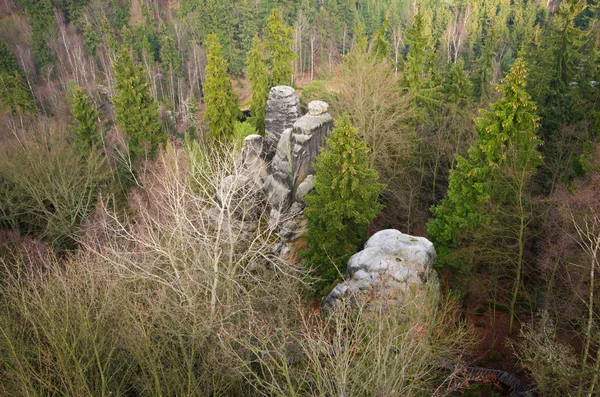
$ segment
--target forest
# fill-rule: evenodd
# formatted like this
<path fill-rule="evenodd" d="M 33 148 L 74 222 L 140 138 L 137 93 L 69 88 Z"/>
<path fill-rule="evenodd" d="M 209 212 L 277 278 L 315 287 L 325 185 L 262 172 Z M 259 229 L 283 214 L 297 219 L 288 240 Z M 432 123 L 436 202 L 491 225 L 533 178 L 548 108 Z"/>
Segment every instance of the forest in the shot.
<path fill-rule="evenodd" d="M 592 0 L 0 0 L 0 396 L 577 396 L 600 396 L 600 4 Z M 332 128 L 312 163 L 311 186 L 291 207 L 300 210 L 284 223 L 260 171 L 237 179 L 252 143 L 272 140 L 274 95 L 285 91 L 289 85 L 300 114 L 332 121 Z M 346 300 L 327 310 L 326 298 L 349 278 L 357 254 L 388 229 L 397 229 L 410 243 L 427 241 L 435 247 L 433 270 L 403 296 L 402 304 L 379 304 L 373 296 Z M 275 141 L 271 154 L 261 155 L 274 176 L 289 163 L 277 164 L 283 143 Z M 302 231 L 292 240 L 289 224 Z"/>

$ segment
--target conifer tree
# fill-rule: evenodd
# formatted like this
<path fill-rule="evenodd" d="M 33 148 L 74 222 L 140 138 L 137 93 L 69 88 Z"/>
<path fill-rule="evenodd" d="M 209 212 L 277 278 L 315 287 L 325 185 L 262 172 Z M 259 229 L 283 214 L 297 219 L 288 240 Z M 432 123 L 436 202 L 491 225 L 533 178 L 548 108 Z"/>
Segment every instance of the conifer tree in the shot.
<path fill-rule="evenodd" d="M 419 11 L 414 17 L 412 24 L 407 28 L 405 40 L 409 47 L 409 51 L 404 62 L 404 73 L 401 82 L 402 89 L 413 97 L 416 105 L 430 107 L 435 105 L 439 102 L 438 98 L 439 94 L 438 89 L 433 82 L 430 68 L 433 55 L 433 47 L 431 43 L 431 39 L 427 31 L 423 14 Z"/>
<path fill-rule="evenodd" d="M 120 52 L 118 58 L 115 63 L 116 93 L 112 100 L 116 114 L 116 123 L 126 133 L 130 152 L 134 157 L 143 153 L 145 145 L 149 145 L 149 154 L 153 154 L 159 145 L 165 141 L 166 137 L 161 127 L 158 117 L 158 108 L 151 93 L 145 73 L 140 65 L 134 65 L 131 54 L 128 50 L 123 48 Z"/>
<path fill-rule="evenodd" d="M 464 69 L 464 60 L 461 58 L 455 63 L 448 64 L 447 69 L 444 75 L 443 86 L 443 91 L 446 101 L 457 104 L 463 104 L 471 99 L 472 86 L 467 74 Z"/>
<path fill-rule="evenodd" d="M 473 82 L 473 93 L 476 100 L 481 101 L 488 99 L 492 91 L 492 80 L 494 69 L 494 62 L 496 57 L 497 37 L 496 29 L 493 25 L 485 38 L 481 52 L 481 56 L 477 61 L 476 71 L 473 74 L 474 77 Z"/>
<path fill-rule="evenodd" d="M 527 185 L 533 173 L 543 160 L 538 150 L 540 141 L 535 134 L 539 120 L 535 112 L 536 106 L 525 89 L 526 69 L 522 59 L 518 58 L 503 84 L 498 87 L 503 96 L 492 105 L 492 111 L 486 112 L 476 121 L 477 141 L 469 150 L 467 159 L 457 155 L 457 167 L 451 171 L 447 198 L 433 210 L 434 217 L 428 224 L 428 233 L 436 245 L 440 264 L 461 263 L 470 267 L 469 262 L 474 255 L 472 249 L 478 250 L 478 261 L 486 260 L 496 266 L 503 265 L 514 272 L 514 285 L 511 300 L 511 318 L 509 327 L 511 332 L 514 316 L 514 307 L 521 282 L 521 275 L 524 264 L 524 248 L 528 226 L 532 218 L 532 206 Z"/>
<path fill-rule="evenodd" d="M 31 95 L 31 94 L 25 85 L 21 76 L 18 71 L 11 72 L 13 73 L 0 72 L 0 104 L 4 108 L 8 108 L 14 114 L 21 112 L 33 112 L 35 109 L 35 104 Z"/>
<path fill-rule="evenodd" d="M 371 52 L 376 60 L 384 60 L 390 58 L 390 50 L 391 46 L 390 43 L 386 37 L 389 23 L 387 17 L 386 17 L 380 28 L 375 33 L 373 46 Z"/>
<path fill-rule="evenodd" d="M 293 30 L 285 24 L 279 12 L 275 8 L 268 19 L 266 29 L 265 47 L 268 55 L 267 59 L 267 63 L 270 73 L 270 87 L 281 85 L 290 85 L 292 81 L 293 67 L 293 62 L 296 56 L 291 47 L 293 44 Z"/>
<path fill-rule="evenodd" d="M 98 128 L 97 123 L 99 114 L 90 100 L 86 92 L 79 87 L 74 81 L 70 81 L 68 89 L 68 100 L 72 116 L 75 120 L 75 124 L 73 130 L 76 145 L 82 148 L 90 148 L 98 143 Z"/>
<path fill-rule="evenodd" d="M 206 68 L 206 79 L 204 85 L 204 101 L 206 108 L 204 117 L 208 122 L 209 130 L 212 138 L 218 141 L 224 138 L 228 139 L 232 136 L 234 128 L 234 122 L 240 117 L 240 111 L 237 102 L 237 97 L 234 92 L 227 74 L 227 62 L 221 57 L 221 46 L 215 34 L 209 34 L 207 38 L 208 56 L 208 60 Z"/>
<path fill-rule="evenodd" d="M 308 233 L 306 238 L 309 248 L 303 255 L 308 266 L 317 270 L 326 284 L 335 280 L 340 272 L 344 272 L 348 259 L 365 239 L 368 225 L 382 209 L 382 205 L 378 203 L 378 197 L 384 185 L 377 183 L 377 172 L 369 166 L 368 150 L 365 144 L 356 137 L 357 129 L 353 127 L 347 115 L 343 115 L 337 120 L 336 125 L 327 141 L 327 145 L 317 157 L 315 165 L 315 190 L 307 195 L 305 215 L 308 221 Z"/>
<path fill-rule="evenodd" d="M 252 99 L 250 105 L 250 111 L 251 115 L 250 122 L 260 134 L 264 134 L 265 128 L 265 116 L 266 104 L 269 92 L 269 78 L 265 63 L 264 52 L 264 47 L 259 38 L 255 35 L 252 46 L 249 52 L 247 58 L 246 75 L 250 83 L 252 90 Z"/>
<path fill-rule="evenodd" d="M 182 67 L 182 62 L 181 57 L 175 45 L 175 43 L 172 37 L 166 29 L 163 33 L 160 38 L 160 55 L 162 63 L 163 68 L 167 71 L 174 74 L 176 76 L 181 76 L 183 72 Z"/>

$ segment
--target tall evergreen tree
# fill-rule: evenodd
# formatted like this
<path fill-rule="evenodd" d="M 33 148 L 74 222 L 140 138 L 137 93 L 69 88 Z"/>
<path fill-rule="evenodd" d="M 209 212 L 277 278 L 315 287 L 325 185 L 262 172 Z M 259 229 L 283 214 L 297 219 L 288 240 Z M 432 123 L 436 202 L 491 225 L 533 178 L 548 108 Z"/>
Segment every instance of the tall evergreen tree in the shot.
<path fill-rule="evenodd" d="M 143 153 L 145 145 L 149 145 L 149 154 L 153 154 L 159 145 L 165 141 L 166 136 L 161 127 L 158 117 L 158 108 L 150 91 L 149 83 L 143 70 L 140 65 L 134 65 L 131 54 L 127 49 L 122 49 L 114 67 L 117 94 L 112 99 L 116 114 L 116 123 L 126 133 L 130 152 L 134 157 Z"/>
<path fill-rule="evenodd" d="M 473 83 L 474 91 L 473 93 L 476 100 L 483 101 L 489 99 L 492 91 L 492 81 L 494 70 L 494 63 L 496 56 L 496 50 L 498 43 L 496 29 L 492 26 L 485 37 L 481 52 L 481 56 L 477 61 L 476 69 L 473 75 L 474 76 Z"/>
<path fill-rule="evenodd" d="M 533 173 L 543 160 L 538 150 L 540 141 L 535 134 L 539 119 L 536 113 L 536 106 L 525 89 L 526 70 L 524 61 L 519 57 L 500 88 L 503 97 L 492 105 L 492 111 L 486 112 L 477 121 L 477 141 L 469 150 L 468 158 L 457 156 L 457 167 L 451 171 L 447 198 L 433 210 L 434 217 L 428 224 L 428 233 L 436 245 L 442 264 L 471 262 L 476 257 L 479 262 L 486 261 L 513 271 L 514 281 L 510 307 L 511 312 L 510 328 L 512 332 L 515 304 L 521 284 L 521 276 L 525 262 L 524 249 L 529 224 L 532 218 L 532 205 L 529 194 L 528 183 Z"/>
<path fill-rule="evenodd" d="M 347 115 L 343 115 L 336 121 L 336 125 L 327 141 L 327 145 L 317 157 L 315 165 L 315 190 L 307 195 L 305 215 L 308 221 L 308 233 L 306 237 L 309 248 L 303 255 L 309 267 L 316 269 L 327 285 L 335 280 L 340 272 L 344 271 L 347 261 L 365 239 L 368 225 L 382 209 L 382 205 L 378 203 L 378 197 L 384 185 L 377 183 L 377 172 L 369 166 L 368 149 L 364 143 L 356 138 L 357 129 L 353 127 Z"/>
<path fill-rule="evenodd" d="M 387 32 L 389 23 L 387 16 L 380 28 L 376 32 L 374 38 L 373 46 L 371 52 L 376 59 L 381 60 L 387 60 L 390 56 L 390 51 L 391 45 L 387 38 Z"/>
<path fill-rule="evenodd" d="M 204 101 L 206 108 L 204 117 L 208 121 L 209 131 L 213 139 L 218 140 L 231 137 L 234 129 L 234 122 L 240 117 L 240 111 L 237 102 L 237 97 L 234 92 L 227 74 L 227 63 L 221 55 L 221 46 L 215 34 L 209 34 L 207 38 L 208 58 L 206 69 L 206 77 L 204 85 Z"/>
<path fill-rule="evenodd" d="M 252 90 L 252 97 L 250 105 L 251 118 L 250 121 L 259 133 L 264 134 L 265 128 L 265 116 L 266 104 L 269 92 L 269 78 L 265 63 L 264 50 L 264 46 L 256 35 L 253 40 L 252 47 L 248 53 L 246 71 L 246 75 L 250 83 Z"/>
<path fill-rule="evenodd" d="M 54 37 L 56 33 L 54 22 L 54 16 L 52 4 L 50 0 L 23 0 L 23 4 L 29 18 L 32 32 L 32 49 L 35 56 L 36 63 L 39 68 L 43 68 L 53 63 L 54 59 L 53 53 L 48 45 L 48 39 Z"/>
<path fill-rule="evenodd" d="M 76 145 L 82 148 L 89 148 L 98 143 L 98 128 L 97 124 L 99 113 L 95 108 L 93 103 L 89 98 L 86 92 L 79 87 L 73 80 L 69 84 L 67 96 L 71 113 L 75 121 L 73 128 L 74 138 Z"/>
<path fill-rule="evenodd" d="M 401 82 L 402 89 L 413 97 L 416 104 L 420 106 L 430 107 L 436 105 L 438 101 L 439 92 L 432 78 L 431 69 L 431 62 L 433 58 L 433 48 L 424 17 L 421 12 L 417 12 L 414 17 L 412 24 L 407 28 L 405 40 L 409 47 L 404 64 L 404 72 Z"/>
<path fill-rule="evenodd" d="M 293 64 L 296 55 L 291 48 L 293 44 L 293 30 L 285 24 L 278 10 L 273 10 L 268 20 L 266 28 L 265 47 L 268 55 L 267 60 L 267 64 L 270 71 L 270 86 L 284 85 L 288 85 L 292 84 Z"/>

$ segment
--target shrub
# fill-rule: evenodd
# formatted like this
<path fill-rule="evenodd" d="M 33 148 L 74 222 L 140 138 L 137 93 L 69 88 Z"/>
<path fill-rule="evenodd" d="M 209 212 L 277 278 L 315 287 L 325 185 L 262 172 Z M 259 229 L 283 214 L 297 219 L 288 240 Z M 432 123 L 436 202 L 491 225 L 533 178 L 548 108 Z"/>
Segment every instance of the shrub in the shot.
<path fill-rule="evenodd" d="M 43 131 L 41 122 L 35 130 L 22 134 L 17 141 L 2 148 L 0 154 L 0 223 L 43 238 L 59 248 L 72 248 L 79 229 L 80 222 L 93 211 L 102 188 L 107 185 L 110 175 L 105 164 L 105 159 L 102 153 L 94 148 L 85 152 L 73 150 L 67 141 L 68 133 L 59 127 L 51 126 L 48 136 Z"/>

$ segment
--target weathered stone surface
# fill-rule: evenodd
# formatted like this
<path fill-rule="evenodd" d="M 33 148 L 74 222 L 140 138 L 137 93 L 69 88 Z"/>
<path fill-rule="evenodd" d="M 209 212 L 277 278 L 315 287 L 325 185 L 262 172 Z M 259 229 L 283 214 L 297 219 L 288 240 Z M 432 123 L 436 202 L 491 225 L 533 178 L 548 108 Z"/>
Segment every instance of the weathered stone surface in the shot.
<path fill-rule="evenodd" d="M 292 127 L 293 123 L 300 117 L 301 113 L 299 100 L 293 88 L 288 86 L 278 86 L 271 88 L 266 105 L 265 128 L 265 143 L 264 148 L 266 159 L 271 160 L 275 154 L 276 149 L 282 132 L 288 128 Z"/>
<path fill-rule="evenodd" d="M 291 191 L 289 187 L 286 183 L 276 179 L 274 175 L 269 175 L 266 180 L 263 189 L 267 197 L 268 202 L 270 206 L 280 212 L 286 209 L 290 205 L 291 197 Z"/>
<path fill-rule="evenodd" d="M 245 138 L 244 143 L 237 165 L 238 172 L 252 179 L 257 186 L 262 187 L 268 175 L 267 164 L 261 156 L 263 145 L 263 138 L 259 135 L 250 135 Z"/>
<path fill-rule="evenodd" d="M 314 175 L 308 175 L 303 182 L 299 184 L 296 190 L 295 197 L 296 201 L 300 202 L 304 202 L 304 199 L 307 194 L 313 189 L 314 185 Z"/>
<path fill-rule="evenodd" d="M 217 190 L 216 194 L 217 202 L 221 208 L 226 208 L 241 220 L 244 219 L 248 220 L 258 218 L 264 209 L 264 196 L 259 186 L 248 176 L 241 174 L 235 174 L 224 177 Z"/>
<path fill-rule="evenodd" d="M 296 198 L 296 193 L 299 187 L 309 175 L 314 174 L 312 164 L 315 158 L 325 144 L 325 140 L 333 125 L 333 119 L 327 112 L 317 116 L 305 115 L 296 121 L 291 129 L 286 129 L 281 132 L 274 157 L 271 163 L 271 174 L 265 183 L 264 190 L 271 205 L 281 211 L 285 211 L 293 202 Z M 306 192 L 299 192 L 302 199 L 312 186 L 303 186 Z"/>
<path fill-rule="evenodd" d="M 347 266 L 346 281 L 337 285 L 324 300 L 324 307 L 329 308 L 336 307 L 341 299 L 364 296 L 375 297 L 374 302 L 385 303 L 401 304 L 411 292 L 422 290 L 426 283 L 437 278 L 433 265 L 436 259 L 436 253 L 433 245 L 427 238 L 410 236 L 393 229 L 387 229 L 374 234 L 365 245 L 364 249 L 351 257 Z"/>
<path fill-rule="evenodd" d="M 308 109 L 309 115 L 316 116 L 320 115 L 324 113 L 327 113 L 328 109 L 329 106 L 327 102 L 317 100 L 315 101 L 311 101 L 308 105 Z"/>
<path fill-rule="evenodd" d="M 292 172 L 293 176 L 292 183 L 292 191 L 295 193 L 298 187 L 309 175 L 314 174 L 313 163 L 316 157 L 320 152 L 321 148 L 325 146 L 325 141 L 329 133 L 333 126 L 333 118 L 327 113 L 317 116 L 305 115 L 295 122 L 292 130 L 291 141 Z"/>

